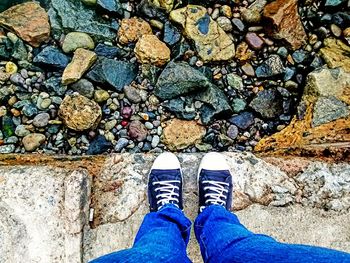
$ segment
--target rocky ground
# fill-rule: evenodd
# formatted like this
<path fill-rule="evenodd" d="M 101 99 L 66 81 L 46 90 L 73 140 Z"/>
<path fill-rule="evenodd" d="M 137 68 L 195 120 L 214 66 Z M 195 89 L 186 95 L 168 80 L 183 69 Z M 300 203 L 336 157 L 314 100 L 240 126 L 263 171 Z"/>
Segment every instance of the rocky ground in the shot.
<path fill-rule="evenodd" d="M 244 0 L 206 1 L 205 7 L 203 1 L 149 0 L 138 1 L 114 0 L 42 0 L 38 2 L 5 0 L 0 3 L 0 114 L 1 118 L 0 153 L 37 152 L 55 154 L 98 154 L 106 152 L 160 152 L 164 150 L 191 152 L 215 150 L 266 151 L 273 149 L 290 149 L 296 145 L 339 145 L 349 147 L 350 63 L 350 2 L 346 0 Z"/>

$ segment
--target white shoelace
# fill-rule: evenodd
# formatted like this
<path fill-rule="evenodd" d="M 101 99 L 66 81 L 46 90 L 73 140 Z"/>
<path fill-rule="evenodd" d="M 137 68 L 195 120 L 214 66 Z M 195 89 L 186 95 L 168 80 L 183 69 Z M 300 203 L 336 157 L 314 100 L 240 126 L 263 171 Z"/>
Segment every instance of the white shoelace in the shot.
<path fill-rule="evenodd" d="M 170 181 L 166 181 L 152 182 L 153 186 L 158 185 L 160 186 L 154 189 L 157 193 L 159 191 L 160 193 L 156 195 L 157 200 L 157 205 L 161 204 L 160 208 L 159 209 L 166 204 L 171 203 L 177 207 L 180 207 L 178 206 L 179 198 L 179 194 L 174 191 L 179 191 L 179 187 L 174 185 L 175 183 L 179 184 L 182 182 L 178 180 L 168 180 Z"/>
<path fill-rule="evenodd" d="M 204 195 L 206 196 L 203 197 L 207 198 L 205 202 L 205 206 L 200 207 L 201 212 L 205 209 L 207 205 L 217 205 L 226 206 L 226 201 L 228 190 L 224 188 L 229 186 L 229 184 L 228 183 L 206 180 L 208 181 L 203 181 L 203 184 L 208 184 L 209 186 L 204 187 L 203 191 L 205 191 L 209 190 L 210 192 Z"/>

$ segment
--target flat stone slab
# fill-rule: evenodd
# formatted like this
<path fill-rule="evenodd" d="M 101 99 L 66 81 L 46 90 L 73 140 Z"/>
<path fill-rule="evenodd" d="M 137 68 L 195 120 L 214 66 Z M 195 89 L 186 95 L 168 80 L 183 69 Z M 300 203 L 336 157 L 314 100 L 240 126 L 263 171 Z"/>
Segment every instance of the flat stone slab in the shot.
<path fill-rule="evenodd" d="M 144 216 L 148 211 L 146 188 L 148 172 L 156 156 L 152 154 L 125 154 L 106 157 L 99 170 L 93 171 L 80 160 L 75 161 L 81 168 L 77 170 L 68 165 L 60 164 L 60 168 L 48 166 L 1 166 L 0 171 L 0 258 L 11 263 L 19 263 L 23 257 L 29 262 L 84 262 L 110 252 L 130 247 Z M 284 242 L 318 245 L 350 252 L 350 165 L 346 163 L 332 164 L 298 158 L 289 159 L 273 158 L 260 159 L 251 154 L 233 153 L 225 153 L 234 177 L 234 209 L 243 223 L 253 231 L 270 235 Z M 202 154 L 180 154 L 178 156 L 182 164 L 185 183 L 185 212 L 191 219 L 195 218 L 198 207 L 197 199 L 196 173 Z M 194 262 L 202 262 L 193 234 L 188 251 Z"/>

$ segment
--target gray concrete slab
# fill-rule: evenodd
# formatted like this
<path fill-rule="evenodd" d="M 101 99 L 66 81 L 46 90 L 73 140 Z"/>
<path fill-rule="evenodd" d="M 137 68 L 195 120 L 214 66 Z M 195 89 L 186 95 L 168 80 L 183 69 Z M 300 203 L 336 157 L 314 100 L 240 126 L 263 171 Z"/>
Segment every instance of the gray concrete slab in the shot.
<path fill-rule="evenodd" d="M 97 174 L 83 168 L 73 172 L 69 167 L 58 168 L 46 166 L 4 166 L 0 168 L 0 258 L 7 263 L 30 262 L 86 262 L 91 259 L 110 252 L 130 247 L 144 215 L 148 212 L 146 189 L 148 171 L 156 156 L 151 154 L 127 154 L 109 156 Z M 284 242 L 318 245 L 350 252 L 350 165 L 345 163 L 332 164 L 302 159 L 287 159 L 272 158 L 260 159 L 250 154 L 226 153 L 235 184 L 234 193 L 234 209 L 243 223 L 252 231 L 268 234 Z M 182 164 L 185 181 L 185 212 L 192 219 L 196 217 L 197 203 L 196 171 L 202 154 L 180 154 L 179 158 Z M 202 262 L 193 234 L 188 251 L 194 262 Z"/>

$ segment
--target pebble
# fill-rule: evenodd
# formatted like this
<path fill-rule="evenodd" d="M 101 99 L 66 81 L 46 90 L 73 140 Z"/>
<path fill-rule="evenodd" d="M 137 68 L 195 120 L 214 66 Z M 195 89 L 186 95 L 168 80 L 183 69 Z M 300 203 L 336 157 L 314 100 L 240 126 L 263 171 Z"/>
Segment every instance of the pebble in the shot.
<path fill-rule="evenodd" d="M 14 74 L 17 73 L 18 69 L 17 65 L 12 62 L 7 62 L 5 66 L 5 69 L 6 73 L 10 74 Z"/>
<path fill-rule="evenodd" d="M 245 30 L 245 26 L 243 22 L 239 19 L 237 18 L 233 18 L 232 20 L 232 24 L 234 28 L 235 29 L 239 31 L 239 32 L 243 32 Z"/>
<path fill-rule="evenodd" d="M 152 148 L 156 148 L 158 145 L 160 141 L 160 137 L 158 135 L 154 135 L 152 139 L 152 140 L 151 144 Z"/>
<path fill-rule="evenodd" d="M 254 77 L 255 76 L 255 72 L 254 69 L 251 64 L 247 63 L 245 64 L 241 67 L 241 68 L 244 73 L 248 76 Z"/>
<path fill-rule="evenodd" d="M 264 42 L 256 33 L 250 32 L 248 34 L 247 32 L 245 39 L 250 47 L 255 50 L 259 50 L 263 48 Z"/>
<path fill-rule="evenodd" d="M 129 140 L 125 138 L 120 138 L 117 142 L 114 149 L 117 152 L 121 152 L 121 150 L 125 148 L 129 143 Z"/>
<path fill-rule="evenodd" d="M 0 148 L 0 153 L 2 154 L 6 154 L 13 153 L 15 150 L 15 145 L 11 144 L 7 144 L 9 145 L 1 145 Z"/>
<path fill-rule="evenodd" d="M 217 20 L 216 20 L 219 25 L 224 31 L 228 32 L 232 31 L 232 24 L 230 19 L 224 16 L 220 16 L 222 17 L 218 17 Z"/>
<path fill-rule="evenodd" d="M 36 115 L 33 120 L 33 125 L 39 128 L 40 128 L 44 127 L 48 125 L 50 119 L 50 115 L 47 113 L 41 113 L 37 115 Z"/>
<path fill-rule="evenodd" d="M 31 133 L 33 134 L 26 135 L 22 140 L 23 145 L 26 151 L 31 152 L 36 150 L 44 143 L 46 139 L 45 135 L 38 133 Z"/>
<path fill-rule="evenodd" d="M 230 125 L 227 131 L 227 136 L 232 139 L 236 139 L 238 135 L 239 132 L 237 126 L 233 125 Z"/>
<path fill-rule="evenodd" d="M 94 93 L 94 99 L 97 103 L 101 103 L 107 101 L 110 97 L 109 93 L 107 91 L 103 90 L 96 90 Z"/>

